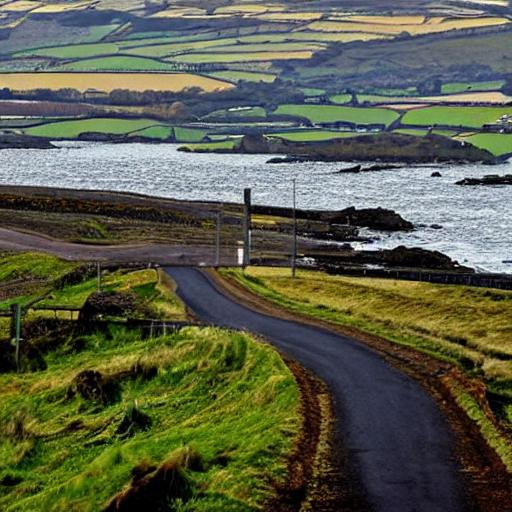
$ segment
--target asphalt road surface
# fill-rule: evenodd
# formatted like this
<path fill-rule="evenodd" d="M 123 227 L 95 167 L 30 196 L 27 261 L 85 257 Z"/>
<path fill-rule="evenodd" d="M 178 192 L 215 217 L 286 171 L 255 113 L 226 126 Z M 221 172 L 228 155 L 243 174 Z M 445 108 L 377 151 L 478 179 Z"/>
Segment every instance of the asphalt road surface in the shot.
<path fill-rule="evenodd" d="M 221 293 L 206 274 L 197 269 L 180 267 L 166 269 L 178 286 L 178 294 L 202 321 L 224 327 L 244 329 L 262 336 L 314 372 L 329 386 L 334 402 L 338 434 L 360 477 L 360 484 L 372 509 L 377 512 L 461 512 L 467 510 L 458 468 L 452 457 L 453 438 L 445 419 L 433 400 L 416 382 L 390 366 L 377 354 L 356 340 L 310 326 L 269 316 L 240 305 Z"/>

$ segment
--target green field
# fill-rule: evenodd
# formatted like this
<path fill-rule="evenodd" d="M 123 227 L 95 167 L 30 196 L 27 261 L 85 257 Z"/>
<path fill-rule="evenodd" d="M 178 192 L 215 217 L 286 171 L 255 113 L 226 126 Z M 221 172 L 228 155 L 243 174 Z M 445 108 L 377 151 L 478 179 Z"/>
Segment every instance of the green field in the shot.
<path fill-rule="evenodd" d="M 148 137 L 148 138 L 164 140 L 168 139 L 174 135 L 173 128 L 168 126 L 162 125 L 154 125 L 156 126 L 151 126 L 135 132 L 132 132 L 131 135 L 134 136 Z"/>
<path fill-rule="evenodd" d="M 204 130 L 189 128 L 175 127 L 174 132 L 175 138 L 177 142 L 198 142 L 202 141 L 207 134 L 208 133 Z"/>
<path fill-rule="evenodd" d="M 465 136 L 462 140 L 468 141 L 475 146 L 488 151 L 497 156 L 508 155 L 512 155 L 512 134 L 503 134 L 481 133 L 466 137 Z"/>
<path fill-rule="evenodd" d="M 147 119 L 128 119 L 106 118 L 93 118 L 80 120 L 65 121 L 41 125 L 30 128 L 24 130 L 26 134 L 36 136 L 59 139 L 71 139 L 76 138 L 82 133 L 92 132 L 118 135 L 125 134 L 142 130 L 158 124 L 156 121 Z"/>
<path fill-rule="evenodd" d="M 344 104 L 349 103 L 352 99 L 352 95 L 350 94 L 339 94 L 329 97 L 330 101 L 336 104 Z"/>
<path fill-rule="evenodd" d="M 488 81 L 484 82 L 470 82 L 466 83 L 460 82 L 455 82 L 442 85 L 442 94 L 452 94 L 468 92 L 479 91 L 488 91 L 499 90 L 503 85 L 505 81 Z"/>
<path fill-rule="evenodd" d="M 58 66 L 59 71 L 149 71 L 172 71 L 176 68 L 172 64 L 148 58 L 125 56 L 114 56 L 110 57 L 104 57 L 85 59 L 72 62 Z M 119 84 L 121 89 L 123 84 Z"/>
<path fill-rule="evenodd" d="M 503 114 L 512 115 L 512 107 L 460 107 L 435 106 L 407 112 L 403 118 L 402 123 L 408 125 L 428 126 L 441 125 L 458 127 L 460 126 L 474 128 L 479 128 L 486 124 L 495 123 Z"/>
<path fill-rule="evenodd" d="M 260 82 L 272 83 L 275 80 L 276 76 L 275 74 L 260 73 L 256 72 L 232 71 L 218 71 L 220 72 L 208 73 L 208 77 L 209 76 L 223 80 L 230 81 L 234 83 L 241 81 Z"/>
<path fill-rule="evenodd" d="M 22 57 L 28 55 L 33 56 L 37 56 L 52 57 L 60 59 L 75 59 L 93 57 L 104 55 L 114 54 L 118 52 L 118 45 L 114 43 L 99 43 L 95 44 L 85 44 L 64 46 L 38 49 L 21 52 L 14 56 Z"/>
<path fill-rule="evenodd" d="M 270 137 L 277 137 L 292 141 L 301 142 L 310 142 L 328 140 L 351 137 L 358 135 L 354 132 L 346 132 L 322 130 L 299 130 L 297 131 L 292 131 L 273 133 L 266 134 Z"/>
<path fill-rule="evenodd" d="M 206 143 L 187 144 L 183 147 L 192 152 L 213 152 L 217 151 L 230 150 L 234 148 L 237 141 L 232 139 L 212 142 Z"/>
<path fill-rule="evenodd" d="M 346 122 L 364 125 L 367 124 L 382 124 L 387 126 L 399 118 L 399 114 L 391 110 L 375 108 L 365 108 L 334 106 L 320 105 L 307 105 L 289 104 L 287 105 L 280 105 L 274 114 L 281 115 L 287 115 L 307 118 L 314 123 L 323 123 Z"/>

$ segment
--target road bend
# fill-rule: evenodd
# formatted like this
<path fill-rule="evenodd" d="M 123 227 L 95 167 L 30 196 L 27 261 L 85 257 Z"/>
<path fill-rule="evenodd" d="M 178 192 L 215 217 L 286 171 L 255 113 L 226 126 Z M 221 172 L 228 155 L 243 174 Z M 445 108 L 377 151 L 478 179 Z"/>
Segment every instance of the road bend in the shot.
<path fill-rule="evenodd" d="M 176 267 L 165 269 L 178 285 L 178 294 L 202 321 L 218 326 L 246 330 L 263 337 L 319 376 L 329 387 L 334 402 L 337 435 L 357 472 L 368 503 L 375 512 L 464 512 L 468 510 L 459 469 L 453 455 L 454 440 L 446 420 L 432 398 L 414 381 L 386 363 L 384 359 L 357 340 L 319 328 L 270 316 L 244 306 L 224 295 L 205 272 L 195 268 Z"/>

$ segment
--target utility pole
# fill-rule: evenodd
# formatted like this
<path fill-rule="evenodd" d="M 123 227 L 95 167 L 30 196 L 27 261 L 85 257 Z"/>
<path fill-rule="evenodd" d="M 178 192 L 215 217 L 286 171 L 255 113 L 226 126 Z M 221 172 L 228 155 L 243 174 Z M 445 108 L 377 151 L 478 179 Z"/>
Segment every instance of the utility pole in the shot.
<path fill-rule="evenodd" d="M 292 255 L 291 262 L 292 278 L 296 278 L 296 270 L 297 248 L 297 228 L 296 205 L 296 177 L 293 180 L 293 208 L 292 212 L 293 216 L 293 225 L 292 248 Z"/>
<path fill-rule="evenodd" d="M 101 266 L 100 262 L 97 262 L 97 289 L 98 293 L 101 292 L 101 287 L 102 286 L 101 279 Z"/>
<path fill-rule="evenodd" d="M 220 254 L 221 232 L 222 212 L 218 211 L 216 217 L 216 243 L 215 248 L 216 246 L 215 257 L 215 266 L 218 267 L 220 266 Z"/>
<path fill-rule="evenodd" d="M 244 268 L 250 265 L 251 258 L 250 255 L 251 236 L 250 232 L 251 228 L 251 189 L 247 187 L 244 191 L 244 223 L 243 227 L 244 231 L 244 253 L 243 264 Z"/>

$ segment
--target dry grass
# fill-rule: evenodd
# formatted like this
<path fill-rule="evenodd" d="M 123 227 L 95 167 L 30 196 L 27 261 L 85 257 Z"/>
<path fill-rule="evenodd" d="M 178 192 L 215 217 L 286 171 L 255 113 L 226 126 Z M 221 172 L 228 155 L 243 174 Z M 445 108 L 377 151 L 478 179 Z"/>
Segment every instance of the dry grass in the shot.
<path fill-rule="evenodd" d="M 83 92 L 89 89 L 95 89 L 107 92 L 117 89 L 129 89 L 133 91 L 143 91 L 147 90 L 179 92 L 186 88 L 198 87 L 208 92 L 233 88 L 233 84 L 211 78 L 185 73 L 129 73 L 121 72 L 119 73 L 8 73 L 0 74 L 0 88 L 6 87 L 15 90 L 31 90 L 41 88 L 56 90 L 64 88 L 72 88 Z"/>
<path fill-rule="evenodd" d="M 251 268 L 244 274 L 235 275 L 243 284 L 277 302 L 298 311 L 341 324 L 354 326 L 443 357 L 462 362 L 480 369 L 490 379 L 512 379 L 512 292 L 488 289 L 391 280 L 334 276 L 312 271 L 300 271 L 296 280 L 292 280 L 287 269 Z"/>
<path fill-rule="evenodd" d="M 368 20 L 364 22 L 359 22 L 348 17 L 343 21 L 317 21 L 312 23 L 307 26 L 307 30 L 331 32 L 358 32 L 391 35 L 398 35 L 403 32 L 407 32 L 412 35 L 422 35 L 432 33 L 439 33 L 451 30 L 457 30 L 481 27 L 495 26 L 510 23 L 509 19 L 497 17 L 489 17 L 458 19 L 447 19 L 437 23 L 393 24 L 389 22 L 383 23 L 382 21 L 373 23 Z"/>
<path fill-rule="evenodd" d="M 83 10 L 89 7 L 93 3 L 87 0 L 80 2 L 72 2 L 49 4 L 39 7 L 33 11 L 33 13 L 40 14 L 47 14 L 67 12 L 75 10 Z"/>

